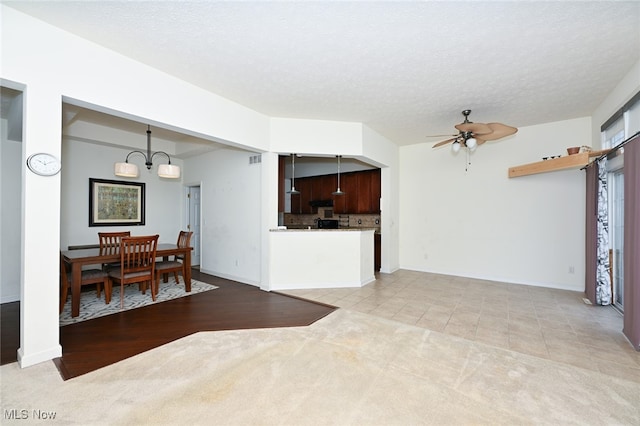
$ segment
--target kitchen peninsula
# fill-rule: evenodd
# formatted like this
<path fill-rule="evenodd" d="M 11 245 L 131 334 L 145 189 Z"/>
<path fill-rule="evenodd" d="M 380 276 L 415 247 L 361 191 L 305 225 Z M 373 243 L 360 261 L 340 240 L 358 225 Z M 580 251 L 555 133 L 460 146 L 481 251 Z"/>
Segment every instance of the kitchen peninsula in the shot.
<path fill-rule="evenodd" d="M 269 260 L 269 289 L 274 290 L 361 287 L 375 280 L 374 269 L 374 229 L 351 228 L 333 229 L 312 229 L 276 229 L 270 230 L 269 240 L 271 256 Z"/>

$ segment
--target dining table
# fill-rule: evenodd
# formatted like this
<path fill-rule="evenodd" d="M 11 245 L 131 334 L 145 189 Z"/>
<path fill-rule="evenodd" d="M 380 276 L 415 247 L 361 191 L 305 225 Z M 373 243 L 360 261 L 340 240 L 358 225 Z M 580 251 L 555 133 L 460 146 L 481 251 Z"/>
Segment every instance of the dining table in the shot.
<path fill-rule="evenodd" d="M 82 267 L 86 265 L 102 264 L 116 262 L 121 260 L 119 247 L 102 250 L 98 247 L 61 251 L 64 260 L 71 268 L 72 281 L 71 285 L 72 311 L 72 317 L 79 317 L 80 305 L 81 279 Z M 191 255 L 192 247 L 180 247 L 174 243 L 157 243 L 156 254 L 158 258 L 162 257 L 166 261 L 170 256 L 177 255 L 182 255 L 186 266 L 184 279 L 186 292 L 191 292 Z M 167 282 L 167 277 L 165 274 L 163 282 Z"/>

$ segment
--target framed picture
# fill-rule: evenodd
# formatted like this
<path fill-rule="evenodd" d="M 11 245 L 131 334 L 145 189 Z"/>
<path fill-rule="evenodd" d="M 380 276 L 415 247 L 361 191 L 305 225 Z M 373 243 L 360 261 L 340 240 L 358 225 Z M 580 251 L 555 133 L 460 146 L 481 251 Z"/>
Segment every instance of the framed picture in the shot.
<path fill-rule="evenodd" d="M 145 183 L 109 180 L 89 178 L 89 227 L 102 226 L 136 226 L 145 224 Z"/>

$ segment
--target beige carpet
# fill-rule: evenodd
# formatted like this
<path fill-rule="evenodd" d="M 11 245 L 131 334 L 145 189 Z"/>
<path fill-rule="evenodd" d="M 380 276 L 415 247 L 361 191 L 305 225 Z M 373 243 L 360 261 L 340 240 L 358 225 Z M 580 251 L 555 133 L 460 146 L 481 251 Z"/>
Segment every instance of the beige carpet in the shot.
<path fill-rule="evenodd" d="M 40 411 L 55 413 L 55 424 L 111 425 L 118 424 L 318 425 L 503 424 L 614 424 L 631 425 L 640 423 L 640 384 L 572 366 L 344 309 L 340 309 L 308 327 L 199 333 L 94 372 L 63 382 L 51 361 L 21 370 L 15 363 L 1 367 L 2 423 L 9 422 L 6 417 L 13 410 L 25 410 L 30 420 Z"/>

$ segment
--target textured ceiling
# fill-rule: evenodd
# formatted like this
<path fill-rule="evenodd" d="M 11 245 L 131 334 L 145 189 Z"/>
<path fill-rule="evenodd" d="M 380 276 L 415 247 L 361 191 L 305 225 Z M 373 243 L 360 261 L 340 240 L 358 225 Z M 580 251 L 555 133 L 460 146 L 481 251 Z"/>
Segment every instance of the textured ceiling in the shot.
<path fill-rule="evenodd" d="M 490 1 L 390 2 L 266 2 L 170 1 L 26 2 L 3 1 L 7 5 L 249 107 L 271 116 L 363 122 L 400 146 L 437 140 L 426 135 L 455 133 L 454 124 L 462 122 L 462 109 L 472 109 L 471 121 L 482 122 L 498 121 L 518 127 L 588 116 L 640 58 L 640 2 L 608 1 L 586 2 L 575 1 L 497 2 Z"/>

